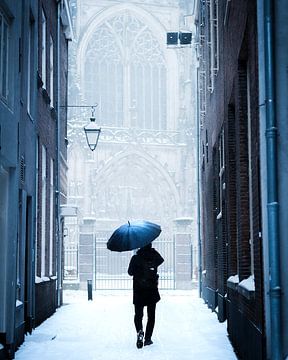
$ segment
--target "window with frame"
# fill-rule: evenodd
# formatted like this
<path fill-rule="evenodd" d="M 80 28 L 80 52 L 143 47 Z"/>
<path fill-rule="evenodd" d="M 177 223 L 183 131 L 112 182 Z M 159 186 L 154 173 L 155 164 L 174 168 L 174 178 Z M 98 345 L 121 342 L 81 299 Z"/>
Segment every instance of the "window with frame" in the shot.
<path fill-rule="evenodd" d="M 214 77 L 217 73 L 219 69 L 219 42 L 218 23 L 219 11 L 218 0 L 214 0 L 212 1 L 211 14 L 211 18 L 212 22 L 211 29 L 211 46 L 213 50 L 212 49 L 211 60 L 212 66 L 211 71 Z"/>
<path fill-rule="evenodd" d="M 35 36 L 34 31 L 35 33 L 35 22 L 32 16 L 31 15 L 30 19 L 28 31 L 28 47 L 27 58 L 28 56 L 27 63 L 27 111 L 32 117 L 32 111 L 31 106 L 33 99 L 34 90 L 33 86 L 34 72 L 34 63 L 35 59 L 34 57 L 35 43 L 34 45 Z"/>
<path fill-rule="evenodd" d="M 254 225 L 253 216 L 253 184 L 252 161 L 253 163 L 252 156 L 252 137 L 251 133 L 252 133 L 251 129 L 252 125 L 251 112 L 251 106 L 250 101 L 251 97 L 250 84 L 250 73 L 248 63 L 247 66 L 247 119 L 248 141 L 248 167 L 249 189 L 249 217 L 250 233 L 250 237 L 249 241 L 250 245 L 250 252 L 251 274 L 254 275 L 254 228 L 253 223 Z"/>
<path fill-rule="evenodd" d="M 228 268 L 229 275 L 234 275 L 240 273 L 239 259 L 239 240 L 237 232 L 238 231 L 237 222 L 237 174 L 236 151 L 236 144 L 238 136 L 236 129 L 236 112 L 234 104 L 230 103 L 228 106 L 227 133 L 226 169 L 229 169 L 229 176 L 227 176 L 227 213 L 226 211 L 228 230 L 228 249 L 230 255 L 229 264 L 229 270 Z"/>
<path fill-rule="evenodd" d="M 54 58 L 53 60 L 54 52 L 54 45 L 53 40 L 51 34 L 50 36 L 50 59 L 49 63 L 50 83 L 50 93 L 51 105 L 53 108 L 54 100 Z"/>
<path fill-rule="evenodd" d="M 241 223 L 239 232 L 240 236 L 242 255 L 240 261 L 240 271 L 239 275 L 244 278 L 254 273 L 254 266 L 253 241 L 254 233 L 253 228 L 254 224 L 253 193 L 252 154 L 251 126 L 252 124 L 250 98 L 251 100 L 250 88 L 249 63 L 247 59 L 243 60 L 239 60 L 238 65 L 239 106 L 239 120 L 238 132 L 239 144 L 238 167 L 239 204 L 241 211 Z"/>
<path fill-rule="evenodd" d="M 18 193 L 19 195 L 19 206 L 18 210 L 19 224 L 19 230 L 17 238 L 16 259 L 16 300 L 20 301 L 21 297 L 21 247 L 21 235 L 23 223 L 22 212 L 23 201 L 22 196 L 22 192 L 20 189 Z"/>
<path fill-rule="evenodd" d="M 205 171 L 205 145 L 203 140 L 202 143 L 202 170 Z"/>
<path fill-rule="evenodd" d="M 158 129 L 165 130 L 167 126 L 167 100 L 166 96 L 167 82 L 167 70 L 164 56 L 161 50 L 157 39 L 147 25 L 134 16 L 128 10 L 108 19 L 97 28 L 91 37 L 85 56 L 84 69 L 84 84 L 86 101 L 90 104 L 98 102 L 104 126 L 131 126 L 144 129 Z"/>
<path fill-rule="evenodd" d="M 41 155 L 42 161 L 41 182 L 42 183 L 41 200 L 41 277 L 45 276 L 46 274 L 46 263 L 45 265 L 46 259 L 46 199 L 47 189 L 46 162 L 46 148 L 43 144 L 42 147 L 42 157 Z"/>
<path fill-rule="evenodd" d="M 205 141 L 205 146 L 206 152 L 205 150 L 206 156 L 206 161 L 208 164 L 209 160 L 209 148 L 208 135 L 208 131 L 206 128 L 205 133 L 205 137 L 206 143 Z"/>
<path fill-rule="evenodd" d="M 207 39 L 208 51 L 208 65 L 209 69 L 208 84 L 208 90 L 212 93 L 214 90 L 215 76 L 217 75 L 219 68 L 219 44 L 218 23 L 218 19 L 219 15 L 218 8 L 218 0 L 207 0 L 207 19 L 208 29 L 207 33 L 208 35 Z"/>
<path fill-rule="evenodd" d="M 54 234 L 54 163 L 53 159 L 50 159 L 50 225 L 49 232 L 50 230 L 49 243 L 49 275 L 53 275 L 53 252 L 54 248 L 53 244 Z"/>
<path fill-rule="evenodd" d="M 35 202 L 35 206 L 37 210 L 38 210 L 39 187 L 39 138 L 37 135 L 36 144 L 36 156 L 35 160 L 36 176 L 36 183 Z M 38 222 L 39 212 L 40 211 L 36 211 L 35 228 L 36 237 L 35 252 L 35 257 L 34 255 L 35 263 L 35 277 L 39 275 L 39 271 L 38 267 L 39 261 L 38 256 L 40 256 L 39 253 L 39 246 L 40 241 L 38 233 L 38 226 L 39 228 Z"/>
<path fill-rule="evenodd" d="M 47 22 L 45 14 L 43 8 L 42 10 L 42 43 L 41 62 L 42 60 L 41 67 L 41 77 L 43 84 L 43 88 L 46 88 L 46 80 L 47 82 L 46 76 L 47 78 L 46 71 L 46 59 L 47 55 L 46 44 L 47 31 L 46 30 Z"/>
<path fill-rule="evenodd" d="M 9 42 L 9 28 L 8 23 L 5 18 L 3 14 L 0 11 L 0 92 L 1 98 L 7 101 L 8 99 L 8 68 L 9 64 L 8 60 Z"/>
<path fill-rule="evenodd" d="M 217 216 L 217 220 L 218 219 L 222 218 L 223 194 L 223 192 L 225 189 L 224 175 L 225 169 L 225 163 L 224 134 L 224 129 L 222 128 L 220 133 L 218 150 L 219 166 L 219 174 L 218 172 L 219 180 L 219 202 L 218 207 L 219 211 Z"/>
<path fill-rule="evenodd" d="M 205 45 L 206 41 L 205 28 L 206 21 L 205 16 L 205 8 L 202 0 L 201 4 L 199 24 L 199 52 L 199 62 L 198 79 L 199 105 L 200 125 L 201 129 L 204 127 L 206 114 L 206 99 L 207 83 L 205 55 Z"/>

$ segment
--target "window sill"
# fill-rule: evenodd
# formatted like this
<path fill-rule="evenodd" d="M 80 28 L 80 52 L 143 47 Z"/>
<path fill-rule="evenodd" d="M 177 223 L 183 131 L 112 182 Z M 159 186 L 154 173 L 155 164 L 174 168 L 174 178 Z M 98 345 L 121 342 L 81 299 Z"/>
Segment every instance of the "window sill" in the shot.
<path fill-rule="evenodd" d="M 236 291 L 247 299 L 250 300 L 255 299 L 255 290 L 253 290 L 249 289 L 241 284 L 241 283 L 234 281 L 227 280 L 227 287 L 235 291 Z"/>
<path fill-rule="evenodd" d="M 42 88 L 42 93 L 44 100 L 48 105 L 49 103 L 50 105 L 51 101 L 50 97 L 46 89 L 44 88 Z"/>
<path fill-rule="evenodd" d="M 38 71 L 37 72 L 37 84 L 38 88 L 42 88 L 44 83 L 43 82 L 41 77 Z"/>
<path fill-rule="evenodd" d="M 238 282 L 230 281 L 228 279 L 227 283 L 227 287 L 236 291 L 237 291 L 238 287 L 239 282 L 238 284 Z"/>
<path fill-rule="evenodd" d="M 57 276 L 55 275 L 50 275 L 49 277 L 47 276 L 40 277 L 36 276 L 35 280 L 35 284 L 41 284 L 46 283 L 51 281 L 55 281 L 57 280 Z"/>
<path fill-rule="evenodd" d="M 216 219 L 218 220 L 222 219 L 222 211 L 219 211 L 221 212 L 217 215 Z"/>
<path fill-rule="evenodd" d="M 50 107 L 50 110 L 52 118 L 55 120 L 57 119 L 57 115 L 56 111 L 54 107 Z"/>
<path fill-rule="evenodd" d="M 248 278 L 244 279 L 239 283 L 238 288 L 238 292 L 242 295 L 249 300 L 255 299 L 255 284 L 254 275 L 250 275 Z"/>
<path fill-rule="evenodd" d="M 255 299 L 255 290 L 248 290 L 248 289 L 244 287 L 240 285 L 238 285 L 238 292 L 242 295 L 249 300 Z"/>

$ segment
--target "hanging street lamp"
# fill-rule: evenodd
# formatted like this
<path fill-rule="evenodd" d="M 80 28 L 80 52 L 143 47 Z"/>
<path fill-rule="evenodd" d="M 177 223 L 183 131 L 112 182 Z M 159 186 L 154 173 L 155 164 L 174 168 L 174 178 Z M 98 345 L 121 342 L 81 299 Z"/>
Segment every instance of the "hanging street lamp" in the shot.
<path fill-rule="evenodd" d="M 93 106 L 92 108 L 92 115 L 90 119 L 90 123 L 84 127 L 87 143 L 92 152 L 93 151 L 94 151 L 97 146 L 99 138 L 101 132 L 101 128 L 100 127 L 96 125 L 95 120 L 94 114 L 95 110 Z"/>
<path fill-rule="evenodd" d="M 68 105 L 62 106 L 60 107 L 67 108 L 91 108 L 92 114 L 90 119 L 90 123 L 85 126 L 84 125 L 84 130 L 86 137 L 87 143 L 92 152 L 96 149 L 101 131 L 101 127 L 97 126 L 95 122 L 95 116 L 94 118 L 95 108 L 99 105 L 97 104 L 92 106 L 80 105 Z"/>

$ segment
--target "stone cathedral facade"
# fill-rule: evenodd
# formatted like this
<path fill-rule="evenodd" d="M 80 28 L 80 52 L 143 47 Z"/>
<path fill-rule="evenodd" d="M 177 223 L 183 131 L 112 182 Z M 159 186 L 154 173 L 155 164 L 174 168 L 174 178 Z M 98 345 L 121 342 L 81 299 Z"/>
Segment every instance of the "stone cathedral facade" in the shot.
<path fill-rule="evenodd" d="M 190 244 L 197 243 L 196 234 L 197 213 L 196 208 L 197 193 L 196 174 L 197 149 L 196 128 L 196 102 L 194 77 L 195 69 L 194 51 L 192 47 L 166 48 L 166 34 L 170 31 L 178 31 L 182 27 L 187 25 L 191 12 L 184 2 L 173 0 L 158 1 L 152 0 L 140 1 L 110 1 L 75 0 L 70 2 L 75 31 L 75 40 L 70 47 L 69 113 L 68 132 L 69 149 L 68 160 L 68 202 L 78 207 L 77 229 L 70 224 L 69 234 L 70 240 L 75 236 L 84 221 L 92 221 L 94 233 L 113 231 L 115 227 L 130 220 L 144 219 L 159 223 L 162 227 L 162 236 L 173 237 L 178 232 L 188 234 Z M 83 127 L 88 124 L 91 116 L 91 110 L 95 111 L 96 123 L 100 125 L 102 130 L 97 148 L 92 153 L 87 145 Z M 94 105 L 98 105 L 93 110 L 89 107 Z"/>

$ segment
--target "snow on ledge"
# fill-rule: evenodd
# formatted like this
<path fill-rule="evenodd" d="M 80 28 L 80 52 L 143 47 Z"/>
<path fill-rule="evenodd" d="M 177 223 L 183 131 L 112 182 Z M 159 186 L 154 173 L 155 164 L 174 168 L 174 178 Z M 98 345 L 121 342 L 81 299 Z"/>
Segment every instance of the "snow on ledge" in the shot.
<path fill-rule="evenodd" d="M 227 287 L 228 287 L 234 290 L 238 290 L 237 289 L 239 282 L 239 276 L 237 273 L 236 275 L 230 276 L 227 280 Z"/>
<path fill-rule="evenodd" d="M 4 347 L 1 343 L 0 346 L 0 350 L 4 348 Z"/>
<path fill-rule="evenodd" d="M 44 277 L 40 277 L 36 276 L 35 278 L 35 282 L 36 284 L 44 282 L 46 282 L 50 281 L 50 278 L 49 277 L 45 277 L 44 275 Z"/>
<path fill-rule="evenodd" d="M 19 301 L 21 300 L 16 300 L 16 307 L 23 305 L 23 302 Z"/>
<path fill-rule="evenodd" d="M 252 275 L 246 279 L 242 280 L 239 284 L 239 286 L 240 286 L 249 291 L 255 291 L 255 286 L 254 275 Z"/>
<path fill-rule="evenodd" d="M 230 276 L 227 280 L 227 282 L 238 284 L 239 282 L 239 275 L 237 274 L 233 276 Z"/>

